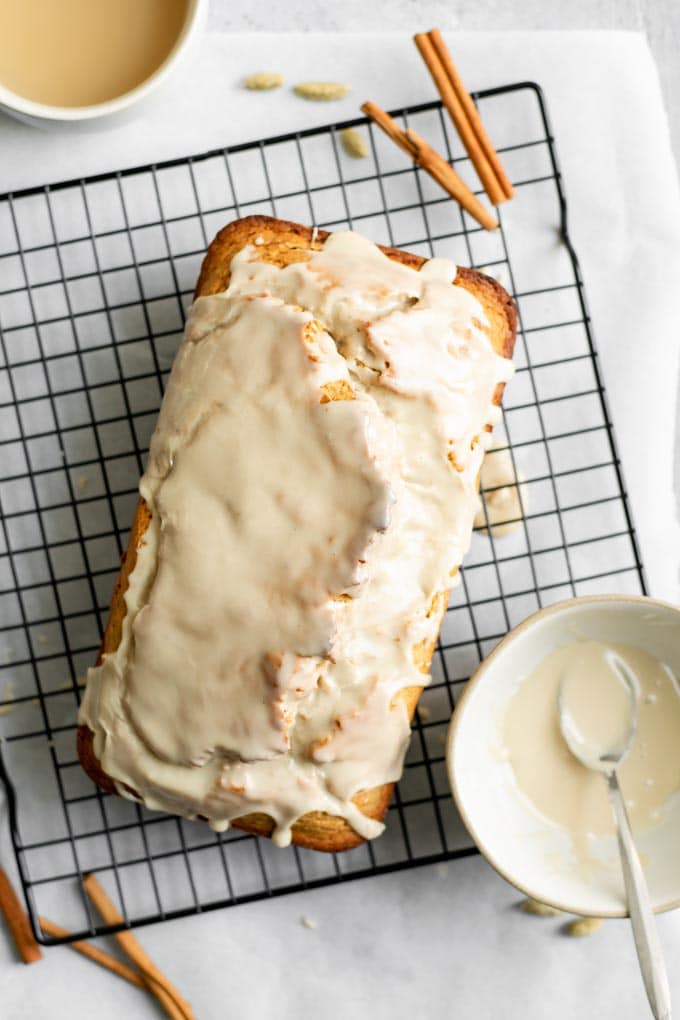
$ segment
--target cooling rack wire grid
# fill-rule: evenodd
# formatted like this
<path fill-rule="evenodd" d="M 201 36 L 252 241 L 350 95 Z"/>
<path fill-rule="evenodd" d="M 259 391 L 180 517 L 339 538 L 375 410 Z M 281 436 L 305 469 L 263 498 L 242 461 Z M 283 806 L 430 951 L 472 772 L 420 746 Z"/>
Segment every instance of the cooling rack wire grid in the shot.
<path fill-rule="evenodd" d="M 645 586 L 595 350 L 579 267 L 567 230 L 564 193 L 545 103 L 537 85 L 522 82 L 475 95 L 517 193 L 500 211 L 501 230 L 484 232 L 366 120 L 353 121 L 370 141 L 368 159 L 350 159 L 338 141 L 342 123 L 178 160 L 0 196 L 0 492 L 2 523 L 0 558 L 0 769 L 7 791 L 12 837 L 30 916 L 47 915 L 71 930 L 73 939 L 110 930 L 92 912 L 81 886 L 83 874 L 94 870 L 130 926 L 474 853 L 453 806 L 445 773 L 444 739 L 451 710 L 466 678 L 506 631 L 539 607 L 566 597 L 603 591 L 644 592 Z M 525 478 L 521 526 L 509 537 L 476 533 L 444 624 L 407 759 L 381 838 L 343 855 L 279 848 L 235 831 L 217 836 L 205 825 L 156 814 L 127 801 L 102 795 L 81 771 L 75 751 L 75 718 L 84 675 L 97 653 L 111 591 L 137 498 L 137 483 L 204 249 L 225 222 L 254 212 L 333 229 L 355 228 L 376 241 L 482 268 L 514 294 L 520 314 L 515 376 L 506 390 L 499 440 Z M 472 188 L 478 184 L 438 102 L 394 113 L 448 156 Z"/>

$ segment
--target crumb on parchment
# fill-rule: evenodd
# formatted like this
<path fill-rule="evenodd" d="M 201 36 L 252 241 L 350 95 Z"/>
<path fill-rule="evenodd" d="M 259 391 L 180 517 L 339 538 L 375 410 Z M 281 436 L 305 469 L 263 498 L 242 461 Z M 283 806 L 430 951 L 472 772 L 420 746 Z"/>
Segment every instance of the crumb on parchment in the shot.
<path fill-rule="evenodd" d="M 16 709 L 16 705 L 12 702 L 15 696 L 15 690 L 13 681 L 10 678 L 5 681 L 3 697 L 0 703 L 0 715 L 7 715 Z"/>

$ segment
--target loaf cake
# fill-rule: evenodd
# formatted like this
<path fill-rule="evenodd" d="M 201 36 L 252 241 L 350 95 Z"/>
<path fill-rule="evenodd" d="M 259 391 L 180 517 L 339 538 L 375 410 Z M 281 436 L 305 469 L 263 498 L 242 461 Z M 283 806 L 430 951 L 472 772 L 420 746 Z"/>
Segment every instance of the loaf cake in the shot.
<path fill-rule="evenodd" d="M 424 686 L 451 588 L 471 537 L 479 473 L 505 382 L 511 374 L 517 316 L 511 299 L 496 282 L 475 271 L 377 245 L 352 232 L 329 233 L 256 215 L 232 223 L 219 232 L 205 255 L 184 337 L 169 379 L 97 664 L 90 669 L 79 716 L 78 752 L 87 774 L 103 788 L 160 810 L 208 821 L 217 832 L 231 826 L 287 844 L 331 851 L 347 849 L 378 834 L 407 749 L 410 722 Z"/>

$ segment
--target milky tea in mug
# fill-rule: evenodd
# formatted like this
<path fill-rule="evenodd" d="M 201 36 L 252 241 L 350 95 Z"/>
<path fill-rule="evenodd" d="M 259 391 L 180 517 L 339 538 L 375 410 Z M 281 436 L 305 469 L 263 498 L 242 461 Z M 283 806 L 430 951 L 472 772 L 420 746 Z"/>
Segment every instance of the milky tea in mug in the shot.
<path fill-rule="evenodd" d="M 0 85 L 26 99 L 51 106 L 73 108 L 106 103 L 131 91 L 151 76 L 172 52 L 185 26 L 191 5 L 190 0 L 0 0 Z"/>

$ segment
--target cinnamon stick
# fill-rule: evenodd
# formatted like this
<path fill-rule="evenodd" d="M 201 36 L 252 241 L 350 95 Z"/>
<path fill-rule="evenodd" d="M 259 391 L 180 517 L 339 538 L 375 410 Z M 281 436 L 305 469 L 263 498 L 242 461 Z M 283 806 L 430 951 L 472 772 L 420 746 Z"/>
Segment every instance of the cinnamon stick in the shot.
<path fill-rule="evenodd" d="M 431 40 L 427 34 L 419 33 L 414 36 L 414 40 L 428 68 L 446 108 L 451 116 L 463 144 L 474 166 L 490 200 L 495 206 L 505 201 L 505 195 L 490 163 L 478 141 L 464 109 L 439 60 Z"/>
<path fill-rule="evenodd" d="M 110 954 L 93 945 L 87 941 L 81 940 L 69 943 L 69 947 L 136 986 L 147 991 L 147 986 L 140 971 L 134 969 Z M 44 917 L 40 917 L 39 921 L 41 928 L 45 934 L 55 937 L 64 937 L 70 934 L 66 929 Z"/>
<path fill-rule="evenodd" d="M 42 958 L 42 952 L 33 934 L 29 920 L 4 870 L 0 866 L 0 909 L 4 915 L 10 932 L 23 962 L 29 964 L 36 962 Z"/>
<path fill-rule="evenodd" d="M 176 1020 L 195 1020 L 195 1016 L 190 1005 L 156 966 L 130 931 L 122 931 L 114 934 L 116 940 L 127 955 L 139 968 L 148 990 L 157 998 L 169 1016 Z M 93 874 L 88 874 L 83 881 L 83 885 L 89 898 L 104 920 L 110 925 L 123 924 L 124 920 Z"/>
<path fill-rule="evenodd" d="M 514 189 L 489 138 L 473 101 L 466 89 L 440 32 L 436 28 L 427 33 L 419 33 L 414 36 L 414 40 L 432 76 L 443 102 L 452 118 L 466 150 L 492 203 L 497 205 L 513 196 Z"/>
<path fill-rule="evenodd" d="M 366 101 L 361 107 L 362 112 L 378 125 L 383 131 L 445 190 L 478 222 L 487 229 L 491 230 L 497 228 L 498 224 L 494 217 L 482 204 L 444 158 L 438 153 L 419 135 L 411 129 L 403 131 L 387 113 L 374 103 Z"/>

